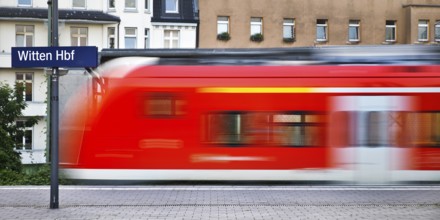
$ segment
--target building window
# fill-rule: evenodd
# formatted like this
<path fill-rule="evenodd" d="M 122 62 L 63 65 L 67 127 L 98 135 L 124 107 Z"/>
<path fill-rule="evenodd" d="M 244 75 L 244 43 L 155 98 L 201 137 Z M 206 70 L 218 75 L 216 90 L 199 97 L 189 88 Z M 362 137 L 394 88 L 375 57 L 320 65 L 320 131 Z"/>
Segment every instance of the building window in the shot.
<path fill-rule="evenodd" d="M 125 48 L 136 48 L 137 46 L 137 28 L 133 27 L 126 27 L 125 30 Z"/>
<path fill-rule="evenodd" d="M 23 86 L 23 96 L 25 101 L 32 101 L 33 99 L 33 73 L 16 73 L 16 83 L 22 86 Z"/>
<path fill-rule="evenodd" d="M 260 42 L 264 40 L 263 35 L 263 21 L 261 17 L 253 17 L 251 18 L 250 27 L 250 31 L 251 33 L 250 40 L 256 42 Z"/>
<path fill-rule="evenodd" d="M 349 20 L 349 30 L 348 37 L 350 42 L 356 42 L 360 41 L 360 21 L 358 20 Z"/>
<path fill-rule="evenodd" d="M 384 39 L 388 42 L 395 42 L 396 40 L 396 21 L 391 20 L 387 20 L 386 23 L 386 39 Z"/>
<path fill-rule="evenodd" d="M 115 28 L 113 27 L 108 27 L 108 45 L 109 43 L 108 47 L 111 48 L 115 48 Z"/>
<path fill-rule="evenodd" d="M 16 25 L 16 46 L 19 47 L 29 47 L 33 46 L 34 26 L 30 25 Z"/>
<path fill-rule="evenodd" d="M 327 23 L 328 23 L 326 19 L 317 19 L 316 26 L 316 40 L 321 42 L 329 40 L 328 39 L 328 27 Z"/>
<path fill-rule="evenodd" d="M 199 12 L 199 0 L 193 0 L 194 6 L 194 12 L 197 13 Z"/>
<path fill-rule="evenodd" d="M 164 0 L 166 1 L 165 4 L 165 12 L 168 13 L 177 13 L 179 12 L 178 8 L 179 8 L 178 2 L 179 4 L 179 0 Z"/>
<path fill-rule="evenodd" d="M 16 140 L 16 150 L 32 150 L 32 134 L 33 132 L 32 127 L 26 127 L 26 125 L 25 121 L 16 121 L 16 125 L 19 130 L 17 133 Z"/>
<path fill-rule="evenodd" d="M 136 4 L 136 0 L 125 0 L 125 9 L 131 10 L 135 10 L 137 6 Z"/>
<path fill-rule="evenodd" d="M 219 16 L 217 19 L 217 39 L 220 40 L 227 41 L 230 39 L 229 28 L 229 17 L 225 16 Z"/>
<path fill-rule="evenodd" d="M 287 18 L 289 19 L 284 19 L 283 24 L 283 40 L 286 42 L 293 42 L 295 38 L 295 20 L 292 18 Z"/>
<path fill-rule="evenodd" d="M 114 10 L 115 8 L 115 0 L 109 0 L 108 3 L 108 8 Z"/>
<path fill-rule="evenodd" d="M 86 0 L 72 0 L 72 7 L 74 8 L 78 8 L 85 9 L 86 7 Z"/>
<path fill-rule="evenodd" d="M 261 17 L 253 17 L 252 16 L 250 25 L 251 29 L 250 28 L 251 35 L 259 34 L 263 34 L 263 22 Z"/>
<path fill-rule="evenodd" d="M 440 21 L 436 21 L 435 28 L 435 41 L 440 42 Z"/>
<path fill-rule="evenodd" d="M 427 20 L 419 20 L 418 23 L 418 41 L 419 41 L 423 42 L 428 41 L 429 32 L 428 31 L 429 21 Z"/>
<path fill-rule="evenodd" d="M 87 31 L 88 33 L 87 27 L 71 27 L 71 46 L 86 46 L 87 44 Z"/>
<path fill-rule="evenodd" d="M 144 33 L 145 31 L 144 35 L 145 33 L 144 41 L 146 50 L 148 48 L 150 48 L 150 32 L 149 28 L 145 28 Z"/>
<path fill-rule="evenodd" d="M 32 0 L 18 0 L 18 6 L 32 6 Z"/>
<path fill-rule="evenodd" d="M 225 16 L 219 16 L 217 20 L 217 34 L 228 33 L 229 33 L 229 17 Z"/>
<path fill-rule="evenodd" d="M 164 48 L 179 48 L 179 31 L 177 30 L 165 30 L 164 33 Z"/>
<path fill-rule="evenodd" d="M 145 0 L 145 9 L 148 10 L 149 8 L 149 0 Z"/>

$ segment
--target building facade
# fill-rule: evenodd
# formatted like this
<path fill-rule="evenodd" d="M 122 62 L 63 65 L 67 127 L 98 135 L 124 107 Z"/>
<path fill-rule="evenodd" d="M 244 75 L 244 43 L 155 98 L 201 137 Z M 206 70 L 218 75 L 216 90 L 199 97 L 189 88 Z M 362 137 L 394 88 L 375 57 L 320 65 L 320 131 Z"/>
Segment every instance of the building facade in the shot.
<path fill-rule="evenodd" d="M 366 45 L 397 44 L 440 44 L 440 0 L 371 0 L 367 1 L 345 0 L 274 0 L 270 1 L 264 0 L 243 0 L 239 1 L 229 0 L 218 1 L 214 0 L 200 0 L 200 35 L 199 42 L 200 48 L 264 48 L 339 45 Z"/>
<path fill-rule="evenodd" d="M 198 0 L 154 0 L 153 3 L 154 11 L 152 19 L 152 28 L 151 33 L 153 39 L 158 39 L 153 43 L 151 48 L 196 48 L 197 46 L 198 9 Z"/>
<path fill-rule="evenodd" d="M 46 0 L 14 0 L 10 1 L 2 0 L 0 6 L 0 82 L 12 86 L 16 83 L 22 83 L 25 87 L 25 99 L 27 103 L 27 107 L 23 113 L 23 117 L 33 116 L 37 116 L 39 120 L 35 126 L 26 128 L 25 135 L 17 141 L 16 150 L 20 152 L 22 157 L 22 163 L 26 164 L 41 163 L 46 163 L 47 117 L 47 101 L 48 85 L 46 72 L 44 68 L 21 68 L 19 69 L 11 67 L 11 47 L 41 47 L 48 46 L 49 37 L 48 30 L 48 8 Z M 99 1 L 85 1 L 70 0 L 66 1 L 59 1 L 59 46 L 96 46 L 99 50 L 106 47 L 106 30 L 111 27 L 116 27 L 120 21 L 119 17 L 103 12 L 103 3 Z"/>
<path fill-rule="evenodd" d="M 96 46 L 99 52 L 103 48 L 128 49 L 171 48 L 196 48 L 198 17 L 198 0 L 59 0 L 59 46 Z M 0 0 L 0 82 L 13 85 L 17 82 L 23 83 L 26 87 L 25 97 L 28 105 L 24 112 L 24 117 L 31 116 L 39 116 L 39 122 L 33 127 L 27 129 L 22 140 L 17 140 L 17 151 L 21 152 L 23 164 L 46 163 L 47 129 L 47 102 L 48 86 L 45 68 L 37 68 L 15 69 L 11 67 L 11 47 L 20 47 L 49 46 L 48 19 L 48 0 Z M 69 74 L 60 78 L 60 96 L 68 95 L 84 81 L 88 81 L 83 69 L 69 69 Z M 65 107 L 63 98 L 60 98 L 60 116 Z"/>

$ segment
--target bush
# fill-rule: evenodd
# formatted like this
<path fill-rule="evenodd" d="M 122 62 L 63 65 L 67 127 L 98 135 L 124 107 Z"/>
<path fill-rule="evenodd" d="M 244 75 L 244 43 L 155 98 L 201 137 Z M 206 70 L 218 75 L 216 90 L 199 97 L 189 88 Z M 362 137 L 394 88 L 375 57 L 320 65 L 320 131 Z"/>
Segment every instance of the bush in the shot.
<path fill-rule="evenodd" d="M 23 174 L 19 173 L 15 171 L 9 170 L 0 170 L 0 185 L 18 185 L 18 184 L 23 178 Z"/>
<path fill-rule="evenodd" d="M 227 41 L 231 39 L 229 38 L 231 38 L 229 33 L 228 32 L 224 32 L 217 35 L 217 37 L 218 40 Z"/>
<path fill-rule="evenodd" d="M 292 43 L 296 40 L 295 39 L 290 37 L 291 38 L 283 38 L 283 42 L 288 43 Z"/>
<path fill-rule="evenodd" d="M 262 34 L 258 33 L 257 34 L 251 35 L 250 40 L 256 42 L 260 42 L 264 40 L 264 36 Z"/>
<path fill-rule="evenodd" d="M 19 172 L 8 170 L 0 170 L 0 185 L 50 185 L 51 168 L 49 164 L 46 164 L 40 167 L 39 167 L 37 171 L 28 173 L 23 172 Z M 72 184 L 72 181 L 66 179 L 61 176 L 59 178 L 59 184 Z"/>

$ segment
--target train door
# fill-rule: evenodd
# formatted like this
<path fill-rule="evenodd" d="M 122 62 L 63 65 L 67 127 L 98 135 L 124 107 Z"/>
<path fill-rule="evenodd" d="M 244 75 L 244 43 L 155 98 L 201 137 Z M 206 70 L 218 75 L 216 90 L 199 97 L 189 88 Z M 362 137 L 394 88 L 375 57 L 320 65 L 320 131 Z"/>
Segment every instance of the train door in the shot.
<path fill-rule="evenodd" d="M 342 148 L 339 149 L 339 161 L 351 165 L 350 169 L 355 171 L 353 175 L 354 180 L 363 183 L 385 183 L 390 180 L 392 165 L 392 160 L 397 158 L 392 158 L 393 132 L 395 121 L 394 115 L 399 112 L 405 111 L 409 110 L 408 97 L 398 96 L 339 96 L 333 98 L 333 107 L 334 113 L 343 114 L 343 123 L 339 120 L 332 120 L 334 126 L 342 126 L 343 133 L 339 133 L 339 139 L 344 139 Z"/>

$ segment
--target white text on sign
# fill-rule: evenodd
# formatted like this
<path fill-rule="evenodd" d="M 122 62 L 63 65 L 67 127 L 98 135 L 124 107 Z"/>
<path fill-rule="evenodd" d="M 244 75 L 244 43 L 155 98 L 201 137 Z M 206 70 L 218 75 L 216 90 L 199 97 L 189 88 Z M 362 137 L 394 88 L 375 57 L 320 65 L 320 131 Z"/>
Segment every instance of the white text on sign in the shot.
<path fill-rule="evenodd" d="M 55 56 L 50 52 L 45 52 L 33 51 L 27 50 L 29 51 L 16 51 L 18 52 L 18 56 L 20 61 L 52 61 L 54 56 L 57 61 L 61 60 L 66 61 L 74 60 L 75 50 L 71 50 L 70 52 L 67 50 L 56 50 L 55 52 Z"/>

